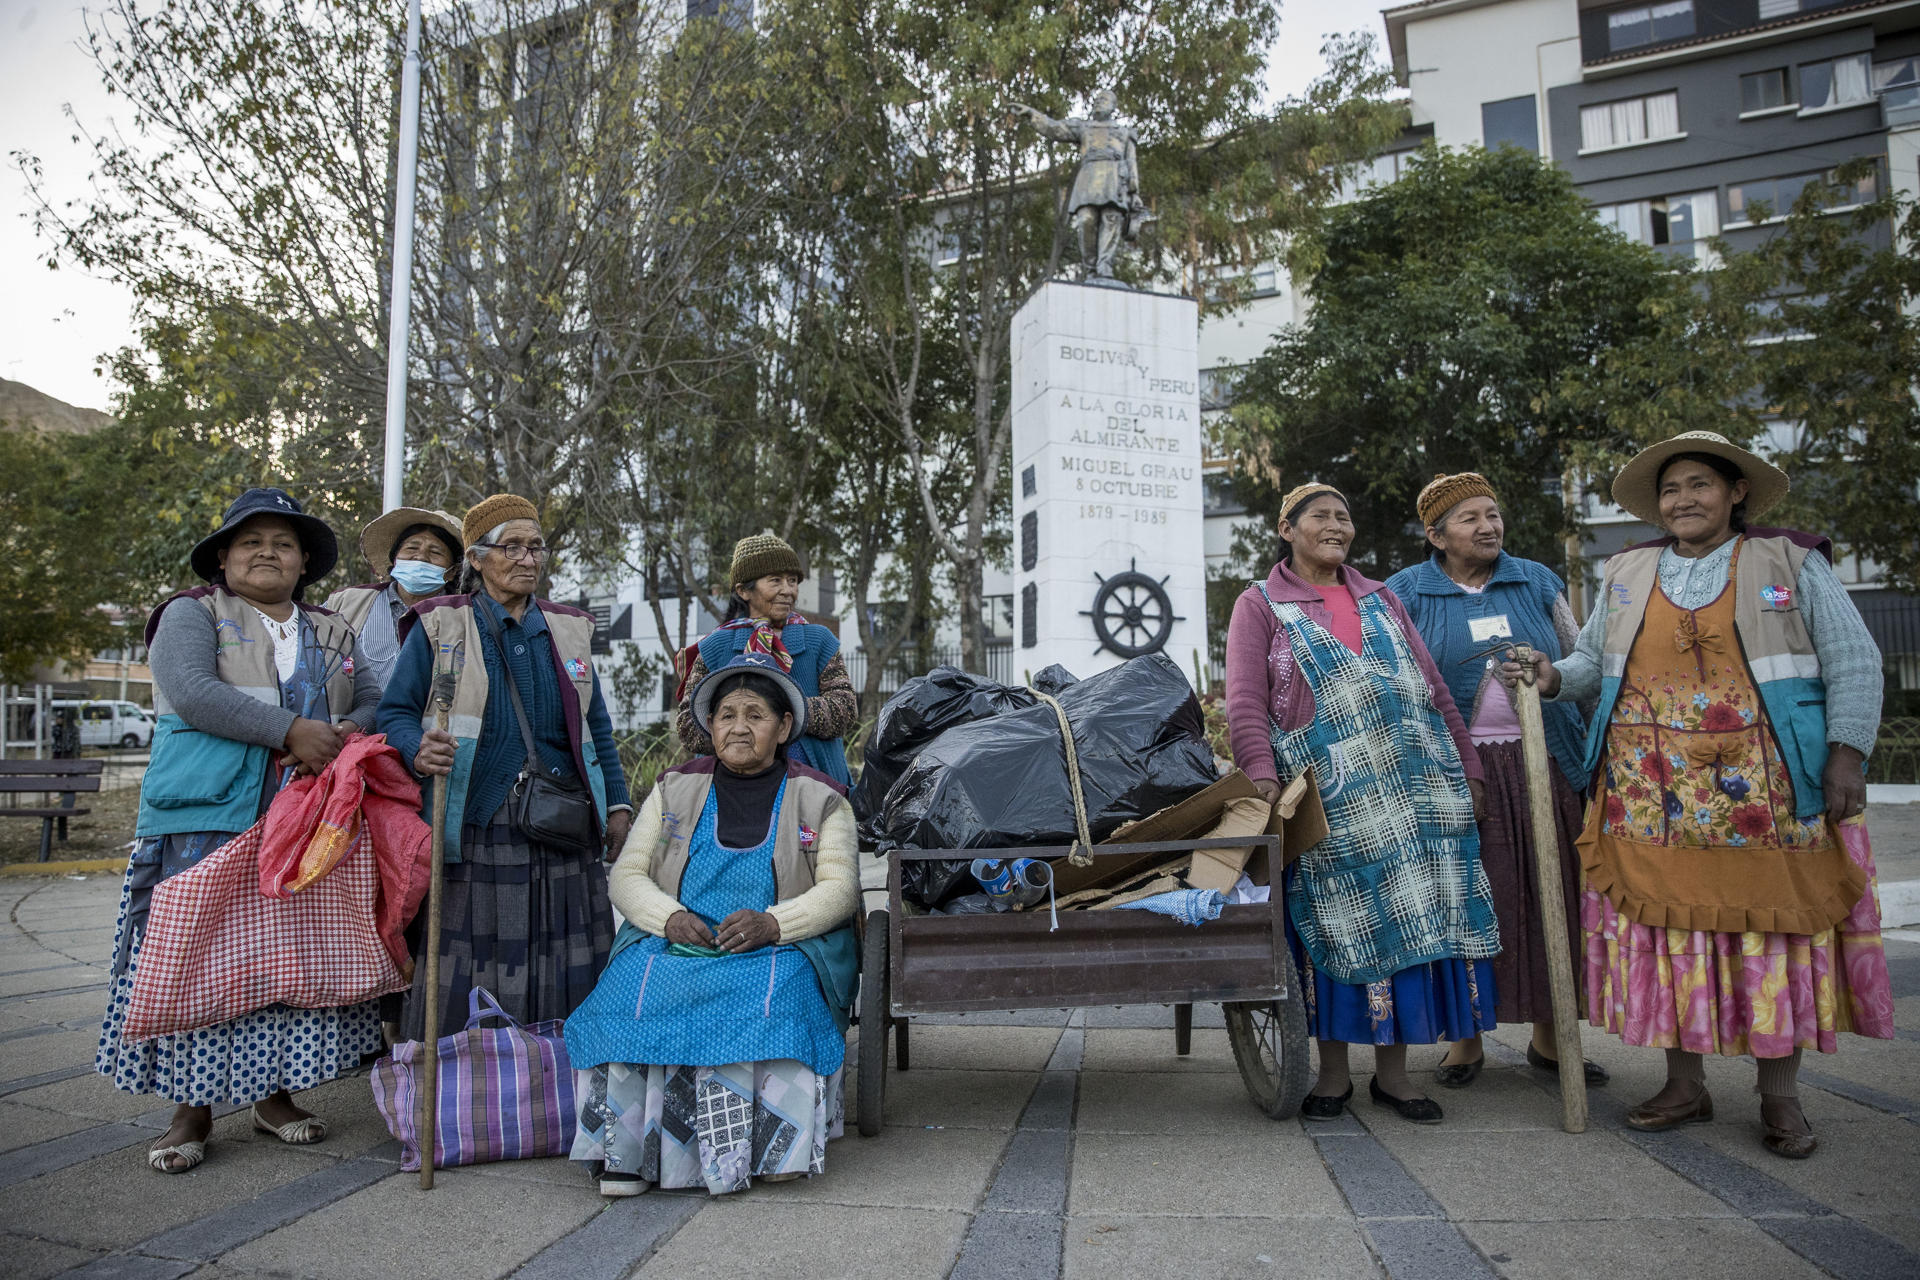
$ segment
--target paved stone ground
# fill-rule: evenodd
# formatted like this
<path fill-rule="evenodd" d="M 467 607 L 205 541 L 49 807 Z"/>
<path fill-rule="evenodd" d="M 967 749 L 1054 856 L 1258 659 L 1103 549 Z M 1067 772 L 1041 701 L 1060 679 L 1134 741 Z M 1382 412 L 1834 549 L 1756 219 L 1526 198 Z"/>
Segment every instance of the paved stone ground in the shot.
<path fill-rule="evenodd" d="M 1588 1052 L 1615 1073 L 1611 1087 L 1592 1093 L 1595 1126 L 1583 1136 L 1561 1134 L 1553 1082 L 1522 1064 L 1523 1029 L 1502 1029 L 1488 1071 L 1466 1092 L 1437 1091 L 1449 1114 L 1440 1128 L 1413 1127 L 1366 1102 L 1336 1124 L 1270 1123 L 1246 1102 L 1215 1008 L 1198 1009 L 1192 1056 L 1174 1056 L 1169 1011 L 1155 1008 L 975 1017 L 914 1025 L 911 1071 L 891 1075 L 885 1133 L 833 1143 L 825 1177 L 725 1198 L 659 1192 L 608 1205 L 577 1168 L 555 1159 L 442 1172 L 431 1194 L 402 1173 L 363 1076 L 334 1081 L 304 1097 L 335 1126 L 324 1145 L 290 1149 L 250 1130 L 244 1112 L 219 1118 L 206 1165 L 179 1178 L 148 1172 L 143 1151 L 166 1125 L 167 1107 L 116 1092 L 90 1071 L 118 876 L 0 880 L 0 1273 L 18 1279 L 230 1280 L 253 1275 L 477 1280 L 481 1277 L 841 1276 L 995 1278 L 1180 1276 L 1446 1277 L 1916 1277 L 1920 1264 L 1920 943 L 1889 942 L 1903 1031 L 1890 1043 L 1845 1038 L 1842 1053 L 1807 1063 L 1805 1106 L 1825 1145 L 1811 1162 L 1781 1162 L 1761 1150 L 1748 1064 L 1709 1062 L 1718 1120 L 1671 1135 L 1639 1135 L 1621 1127 L 1624 1106 L 1658 1088 L 1662 1058 L 1590 1032 Z M 1368 1063 L 1356 1052 L 1363 1099 Z"/>

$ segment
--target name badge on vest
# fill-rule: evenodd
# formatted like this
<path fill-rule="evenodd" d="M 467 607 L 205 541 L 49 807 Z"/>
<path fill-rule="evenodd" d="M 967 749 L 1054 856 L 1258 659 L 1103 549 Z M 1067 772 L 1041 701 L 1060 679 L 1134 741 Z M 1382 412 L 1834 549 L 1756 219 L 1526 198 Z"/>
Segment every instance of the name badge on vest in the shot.
<path fill-rule="evenodd" d="M 585 681 L 588 676 L 588 667 L 585 660 L 578 658 L 570 658 L 565 661 L 565 667 L 569 677 L 576 681 Z"/>
<path fill-rule="evenodd" d="M 1785 585 L 1771 584 L 1760 588 L 1760 595 L 1764 603 L 1772 609 L 1783 611 L 1793 608 L 1793 590 Z"/>
<path fill-rule="evenodd" d="M 1513 635 L 1507 614 L 1495 614 L 1490 616 L 1468 619 L 1470 638 L 1476 644 L 1502 639 L 1511 639 Z"/>

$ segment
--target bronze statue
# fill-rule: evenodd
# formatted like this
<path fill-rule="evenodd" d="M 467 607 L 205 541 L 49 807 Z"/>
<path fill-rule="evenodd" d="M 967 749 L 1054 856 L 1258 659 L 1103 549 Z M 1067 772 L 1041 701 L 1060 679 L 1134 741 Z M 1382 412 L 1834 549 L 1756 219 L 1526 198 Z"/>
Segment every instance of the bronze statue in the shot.
<path fill-rule="evenodd" d="M 1092 96 L 1092 119 L 1056 120 L 1026 104 L 1014 104 L 1013 111 L 1024 115 L 1042 135 L 1056 141 L 1076 143 L 1081 147 L 1081 160 L 1069 201 L 1069 212 L 1081 246 L 1084 278 L 1111 279 L 1122 239 L 1131 241 L 1153 217 L 1140 198 L 1136 132 L 1133 127 L 1113 119 L 1118 103 L 1113 91 L 1101 89 Z"/>

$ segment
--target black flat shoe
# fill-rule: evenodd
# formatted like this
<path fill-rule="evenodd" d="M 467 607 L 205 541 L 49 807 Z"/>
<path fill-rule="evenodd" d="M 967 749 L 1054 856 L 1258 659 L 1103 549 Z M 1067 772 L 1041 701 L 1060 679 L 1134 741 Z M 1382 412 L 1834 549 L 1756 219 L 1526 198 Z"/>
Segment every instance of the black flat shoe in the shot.
<path fill-rule="evenodd" d="M 1530 1042 L 1526 1051 L 1526 1060 L 1531 1067 L 1558 1075 L 1559 1061 L 1545 1057 Z M 1583 1060 L 1585 1083 L 1590 1086 L 1606 1085 L 1611 1077 L 1604 1068 L 1589 1060 Z"/>
<path fill-rule="evenodd" d="M 1395 1111 L 1404 1119 L 1417 1124 L 1437 1124 L 1441 1122 L 1444 1114 L 1440 1106 L 1430 1098 L 1422 1097 L 1406 1100 L 1400 1099 L 1384 1091 L 1379 1085 L 1376 1078 L 1370 1080 L 1370 1096 L 1376 1104 L 1388 1107 Z"/>
<path fill-rule="evenodd" d="M 1351 1083 L 1342 1095 L 1330 1096 L 1310 1094 L 1302 1101 L 1299 1114 L 1304 1118 L 1312 1120 L 1329 1120 L 1338 1118 L 1342 1115 L 1353 1096 L 1354 1089 Z"/>
<path fill-rule="evenodd" d="M 1463 1088 L 1472 1083 L 1480 1073 L 1485 1063 L 1484 1052 L 1482 1057 L 1471 1062 L 1438 1066 L 1435 1072 L 1435 1080 L 1440 1086 L 1453 1089 Z"/>

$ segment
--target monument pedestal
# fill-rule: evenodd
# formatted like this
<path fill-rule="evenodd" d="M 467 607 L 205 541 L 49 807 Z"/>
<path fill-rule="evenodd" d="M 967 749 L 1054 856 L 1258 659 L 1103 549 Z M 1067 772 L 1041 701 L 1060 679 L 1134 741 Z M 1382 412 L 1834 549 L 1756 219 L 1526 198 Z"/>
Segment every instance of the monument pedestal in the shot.
<path fill-rule="evenodd" d="M 1195 654 L 1207 654 L 1196 303 L 1190 298 L 1054 280 L 1041 287 L 1014 316 L 1012 342 L 1012 433 L 1016 674 L 1058 663 L 1082 678 L 1146 652 L 1163 651 L 1191 676 Z"/>

